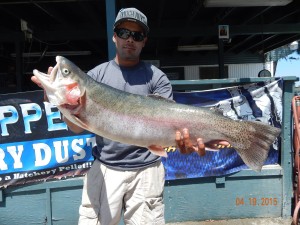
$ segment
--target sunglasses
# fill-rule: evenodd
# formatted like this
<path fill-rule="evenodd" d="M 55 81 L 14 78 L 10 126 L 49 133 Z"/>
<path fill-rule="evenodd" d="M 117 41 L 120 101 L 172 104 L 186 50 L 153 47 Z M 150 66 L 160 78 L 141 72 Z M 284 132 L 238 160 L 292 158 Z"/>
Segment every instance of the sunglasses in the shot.
<path fill-rule="evenodd" d="M 145 37 L 143 32 L 130 31 L 130 30 L 123 28 L 116 29 L 118 28 L 114 29 L 114 31 L 117 35 L 120 38 L 126 40 L 131 36 L 132 37 L 134 41 L 139 42 L 143 41 Z"/>

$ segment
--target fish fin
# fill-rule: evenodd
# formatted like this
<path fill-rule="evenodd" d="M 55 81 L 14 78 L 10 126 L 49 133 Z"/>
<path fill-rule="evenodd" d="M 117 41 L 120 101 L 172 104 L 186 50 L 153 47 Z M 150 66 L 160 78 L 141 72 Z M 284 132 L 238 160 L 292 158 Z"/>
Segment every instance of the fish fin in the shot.
<path fill-rule="evenodd" d="M 163 100 L 168 102 L 172 102 L 175 103 L 175 101 L 174 100 L 165 98 L 157 94 L 150 94 L 146 96 L 149 96 L 147 97 L 153 98 L 159 100 Z"/>
<path fill-rule="evenodd" d="M 167 157 L 167 154 L 165 150 L 162 146 L 156 145 L 152 145 L 148 146 L 148 148 L 150 151 L 152 153 L 159 156 L 166 157 Z"/>
<path fill-rule="evenodd" d="M 236 121 L 243 124 L 242 132 L 245 134 L 242 136 L 240 132 L 232 136 L 236 136 L 235 141 L 231 136 L 231 141 L 229 141 L 247 166 L 255 171 L 260 171 L 264 163 L 268 156 L 269 151 L 272 144 L 281 132 L 281 129 L 259 122 L 255 121 Z"/>

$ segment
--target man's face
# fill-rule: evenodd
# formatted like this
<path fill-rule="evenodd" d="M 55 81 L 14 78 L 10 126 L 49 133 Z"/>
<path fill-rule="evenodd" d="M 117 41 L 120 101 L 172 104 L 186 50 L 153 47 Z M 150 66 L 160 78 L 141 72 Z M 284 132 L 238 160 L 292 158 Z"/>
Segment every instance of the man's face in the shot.
<path fill-rule="evenodd" d="M 114 43 L 115 41 L 116 49 L 117 53 L 120 59 L 125 60 L 139 60 L 139 57 L 143 47 L 144 47 L 147 39 L 146 37 L 141 41 L 136 40 L 131 36 L 130 35 L 127 39 L 119 38 L 115 31 L 113 38 Z M 143 30 L 142 27 L 136 23 L 135 22 L 125 21 L 120 24 L 115 28 L 120 29 L 126 29 L 130 31 L 137 32 L 141 32 L 142 34 Z"/>

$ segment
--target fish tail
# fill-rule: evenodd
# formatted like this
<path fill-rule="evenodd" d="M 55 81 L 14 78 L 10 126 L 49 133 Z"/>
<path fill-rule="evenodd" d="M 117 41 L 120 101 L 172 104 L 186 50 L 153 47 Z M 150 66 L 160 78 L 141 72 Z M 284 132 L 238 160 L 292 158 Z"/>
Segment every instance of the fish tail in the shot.
<path fill-rule="evenodd" d="M 263 165 L 268 156 L 269 151 L 272 144 L 281 132 L 281 129 L 259 122 L 255 121 L 240 121 L 243 125 L 242 132 L 238 131 L 239 132 L 236 136 L 235 140 L 231 140 L 231 144 L 236 150 L 246 165 L 255 171 L 261 171 Z"/>

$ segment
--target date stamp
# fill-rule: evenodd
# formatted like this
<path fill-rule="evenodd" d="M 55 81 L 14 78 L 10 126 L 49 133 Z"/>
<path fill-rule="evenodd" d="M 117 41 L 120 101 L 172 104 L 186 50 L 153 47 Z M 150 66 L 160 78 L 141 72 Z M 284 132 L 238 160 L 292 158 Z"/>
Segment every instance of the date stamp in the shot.
<path fill-rule="evenodd" d="M 272 206 L 278 206 L 279 202 L 278 198 L 272 197 L 262 197 L 258 198 L 254 197 L 247 198 L 241 197 L 236 197 L 236 206 L 259 206 L 263 207 Z"/>

